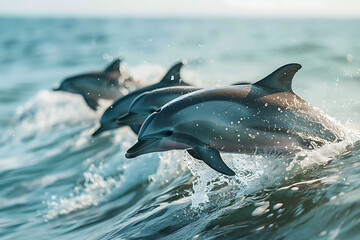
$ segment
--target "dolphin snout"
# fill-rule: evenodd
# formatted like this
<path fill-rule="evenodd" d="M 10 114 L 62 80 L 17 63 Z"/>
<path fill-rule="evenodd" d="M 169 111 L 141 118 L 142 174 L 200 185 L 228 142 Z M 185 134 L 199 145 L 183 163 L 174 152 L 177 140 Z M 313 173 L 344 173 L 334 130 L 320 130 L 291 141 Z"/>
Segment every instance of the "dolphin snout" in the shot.
<path fill-rule="evenodd" d="M 90 136 L 95 137 L 101 133 L 107 130 L 102 124 L 101 126 Z"/>
<path fill-rule="evenodd" d="M 144 154 L 147 153 L 155 152 L 157 148 L 152 146 L 155 145 L 157 141 L 161 140 L 162 139 L 154 138 L 152 139 L 138 140 L 138 142 L 129 149 L 125 155 L 126 158 L 134 158 L 136 157 Z"/>

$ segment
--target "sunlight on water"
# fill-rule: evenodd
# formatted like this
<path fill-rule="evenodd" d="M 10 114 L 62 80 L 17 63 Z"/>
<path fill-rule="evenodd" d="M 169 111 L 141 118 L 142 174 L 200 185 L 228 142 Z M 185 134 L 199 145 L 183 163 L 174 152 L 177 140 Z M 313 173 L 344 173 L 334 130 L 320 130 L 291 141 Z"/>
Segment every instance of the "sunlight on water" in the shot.
<path fill-rule="evenodd" d="M 0 82 L 0 127 L 2 131 L 0 138 L 0 213 L 0 239 L 44 238 L 89 239 L 242 239 L 295 239 L 300 236 L 304 239 L 350 239 L 359 235 L 359 212 L 360 152 L 359 43 L 358 20 L 308 20 L 185 19 L 109 19 L 105 20 L 77 19 L 1 19 L 6 34 L 0 34 L 0 48 L 5 54 L 0 56 L 0 66 L 4 80 Z M 286 155 L 271 150 L 249 154 L 220 153 L 226 164 L 237 173 L 232 178 L 218 173 L 184 151 L 173 151 L 148 154 L 132 159 L 125 158 L 125 152 L 136 142 L 137 136 L 128 128 L 113 130 L 92 138 L 91 134 L 99 125 L 99 119 L 111 101 L 100 101 L 101 107 L 96 113 L 89 109 L 80 95 L 50 91 L 52 87 L 68 76 L 86 71 L 99 70 L 114 58 L 123 56 L 126 63 L 121 67 L 144 86 L 159 81 L 170 65 L 181 59 L 189 60 L 181 73 L 185 82 L 202 87 L 219 86 L 244 81 L 255 82 L 279 66 L 289 62 L 299 62 L 304 66 L 294 79 L 293 89 L 301 97 L 328 114 L 325 120 L 334 123 L 334 132 L 343 140 L 310 150 L 304 150 Z"/>

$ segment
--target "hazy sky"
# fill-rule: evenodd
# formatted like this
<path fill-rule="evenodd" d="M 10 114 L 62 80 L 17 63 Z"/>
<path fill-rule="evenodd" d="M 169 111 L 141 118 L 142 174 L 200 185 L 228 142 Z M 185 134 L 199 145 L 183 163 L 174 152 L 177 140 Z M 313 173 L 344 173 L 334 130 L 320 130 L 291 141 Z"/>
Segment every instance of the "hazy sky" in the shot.
<path fill-rule="evenodd" d="M 0 0 L 0 15 L 15 15 L 68 16 L 107 16 L 111 17 L 134 16 L 147 16 L 156 17 L 179 16 L 224 16 L 253 17 L 335 17 L 339 18 L 348 17 L 360 17 L 360 0 L 176 0 L 77 0 Z"/>

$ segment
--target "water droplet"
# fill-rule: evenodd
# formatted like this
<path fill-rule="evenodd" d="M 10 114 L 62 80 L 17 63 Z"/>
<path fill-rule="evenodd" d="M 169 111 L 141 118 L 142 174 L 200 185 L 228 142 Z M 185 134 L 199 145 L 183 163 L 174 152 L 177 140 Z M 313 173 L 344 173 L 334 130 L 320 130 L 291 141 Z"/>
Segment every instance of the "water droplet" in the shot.
<path fill-rule="evenodd" d="M 352 62 L 354 58 L 352 54 L 351 55 L 350 53 L 346 55 L 346 59 L 348 62 Z"/>

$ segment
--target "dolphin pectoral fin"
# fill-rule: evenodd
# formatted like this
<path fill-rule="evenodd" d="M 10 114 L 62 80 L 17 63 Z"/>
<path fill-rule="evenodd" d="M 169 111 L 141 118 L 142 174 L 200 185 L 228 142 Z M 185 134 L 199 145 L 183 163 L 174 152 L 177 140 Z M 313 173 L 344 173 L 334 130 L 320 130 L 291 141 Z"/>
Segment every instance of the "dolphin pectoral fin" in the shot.
<path fill-rule="evenodd" d="M 88 106 L 93 110 L 96 111 L 98 107 L 99 106 L 96 98 L 93 98 L 89 96 L 83 95 L 83 97 Z"/>
<path fill-rule="evenodd" d="M 208 166 L 217 171 L 226 175 L 233 176 L 235 175 L 235 172 L 230 169 L 223 161 L 220 155 L 219 151 L 216 150 L 205 146 L 195 146 L 194 145 L 193 150 L 195 154 L 194 155 L 198 157 L 205 162 Z"/>
<path fill-rule="evenodd" d="M 194 158 L 199 160 L 203 160 L 200 155 L 199 155 L 192 149 L 187 149 L 186 151 Z"/>
<path fill-rule="evenodd" d="M 116 59 L 103 71 L 105 72 L 109 72 L 120 71 L 120 64 L 122 59 Z"/>
<path fill-rule="evenodd" d="M 131 125 L 129 126 L 134 133 L 138 135 L 139 131 L 140 131 L 141 125 Z"/>
<path fill-rule="evenodd" d="M 291 63 L 283 66 L 279 68 L 269 75 L 261 80 L 253 84 L 255 85 L 264 87 L 272 89 L 279 91 L 290 92 L 292 92 L 292 80 L 297 71 L 303 67 L 299 64 L 295 63 Z"/>

